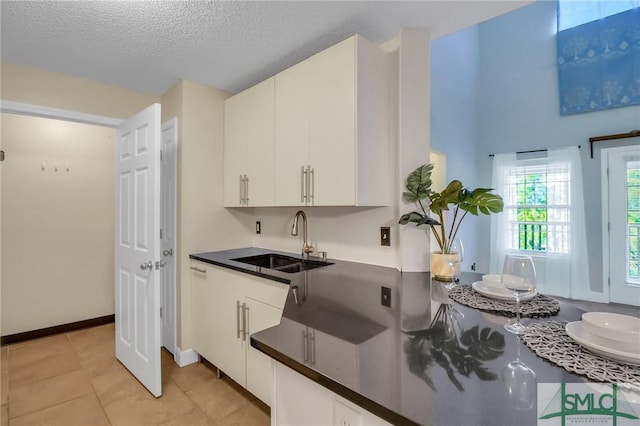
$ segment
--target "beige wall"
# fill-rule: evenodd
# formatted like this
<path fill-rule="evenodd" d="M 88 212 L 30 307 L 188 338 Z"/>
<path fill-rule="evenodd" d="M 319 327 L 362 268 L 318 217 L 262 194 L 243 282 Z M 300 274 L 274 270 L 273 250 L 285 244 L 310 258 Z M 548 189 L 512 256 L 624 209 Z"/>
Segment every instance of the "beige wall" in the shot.
<path fill-rule="evenodd" d="M 154 103 L 161 101 L 158 97 L 68 75 L 10 63 L 2 62 L 0 66 L 0 96 L 2 100 L 19 102 L 41 106 L 63 109 L 113 118 L 126 118 Z"/>
<path fill-rule="evenodd" d="M 93 318 L 114 313 L 113 268 L 114 220 L 113 131 L 107 128 L 41 118 L 2 114 L 2 148 L 7 156 L 1 168 L 2 221 L 1 228 L 2 261 L 1 288 L 2 312 L 1 332 L 6 335 Z"/>
<path fill-rule="evenodd" d="M 1 197 L 2 254 L 1 263 L 1 333 L 5 335 L 93 318 L 114 313 L 113 266 L 113 160 L 112 129 L 6 114 L 1 115 L 2 146 L 8 157 L 2 164 Z M 125 118 L 159 100 L 158 97 L 67 75 L 9 63 L 0 63 L 0 99 L 114 118 Z M 54 161 L 60 166 L 69 162 L 71 171 L 52 171 Z M 43 161 L 47 164 L 44 172 L 39 169 Z"/>
<path fill-rule="evenodd" d="M 189 254 L 202 251 L 219 250 L 250 245 L 250 236 L 232 213 L 223 208 L 223 101 L 230 95 L 226 92 L 188 81 L 181 81 L 162 96 L 162 120 L 166 121 L 174 116 L 178 117 L 178 219 L 177 274 L 178 346 L 182 349 L 190 349 L 190 283 Z"/>

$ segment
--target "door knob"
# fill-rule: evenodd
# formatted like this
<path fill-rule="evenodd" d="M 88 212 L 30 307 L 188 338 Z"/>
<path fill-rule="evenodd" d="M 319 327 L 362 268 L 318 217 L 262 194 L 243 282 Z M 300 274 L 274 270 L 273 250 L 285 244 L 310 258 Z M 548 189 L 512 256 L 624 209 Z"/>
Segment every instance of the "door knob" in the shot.
<path fill-rule="evenodd" d="M 163 253 L 164 256 L 172 256 L 173 254 L 173 250 L 171 249 L 166 249 L 168 250 L 164 250 Z"/>
<path fill-rule="evenodd" d="M 153 262 L 151 261 L 143 263 L 140 265 L 140 269 L 144 270 L 151 269 L 152 269 L 153 265 Z"/>

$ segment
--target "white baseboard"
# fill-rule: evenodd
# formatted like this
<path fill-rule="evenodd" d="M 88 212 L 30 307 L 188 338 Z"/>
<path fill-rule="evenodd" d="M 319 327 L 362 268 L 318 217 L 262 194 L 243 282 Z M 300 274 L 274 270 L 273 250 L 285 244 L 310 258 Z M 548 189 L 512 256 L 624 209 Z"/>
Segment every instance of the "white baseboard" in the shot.
<path fill-rule="evenodd" d="M 174 358 L 177 364 L 182 367 L 195 363 L 199 362 L 199 356 L 197 352 L 192 349 L 190 349 L 183 351 L 178 347 L 176 345 L 176 350 Z"/>

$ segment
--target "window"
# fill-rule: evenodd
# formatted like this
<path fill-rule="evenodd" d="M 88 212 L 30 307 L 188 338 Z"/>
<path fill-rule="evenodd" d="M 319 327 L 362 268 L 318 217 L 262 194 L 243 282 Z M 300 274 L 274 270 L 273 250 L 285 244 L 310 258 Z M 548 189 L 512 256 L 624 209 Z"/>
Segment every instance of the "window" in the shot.
<path fill-rule="evenodd" d="M 559 0 L 558 5 L 558 31 L 560 31 L 604 18 L 635 8 L 640 7 L 640 0 L 615 0 L 617 1 L 605 0 L 576 1 L 574 0 Z"/>
<path fill-rule="evenodd" d="M 504 194 L 505 202 L 505 212 L 508 217 L 509 225 L 509 241 L 507 248 L 512 250 L 529 251 L 534 253 L 554 253 L 567 254 L 569 250 L 569 206 L 570 195 L 569 190 L 570 174 L 568 162 L 548 164 L 539 160 L 525 160 L 507 170 Z"/>
<path fill-rule="evenodd" d="M 516 252 L 532 255 L 536 269 L 538 290 L 542 293 L 566 297 L 587 298 L 591 294 L 587 248 L 580 153 L 578 147 L 549 149 L 542 157 L 523 159 L 517 157 L 515 153 L 494 155 L 492 188 L 504 198 L 505 207 L 502 213 L 491 216 L 490 273 L 501 273 L 505 254 Z"/>

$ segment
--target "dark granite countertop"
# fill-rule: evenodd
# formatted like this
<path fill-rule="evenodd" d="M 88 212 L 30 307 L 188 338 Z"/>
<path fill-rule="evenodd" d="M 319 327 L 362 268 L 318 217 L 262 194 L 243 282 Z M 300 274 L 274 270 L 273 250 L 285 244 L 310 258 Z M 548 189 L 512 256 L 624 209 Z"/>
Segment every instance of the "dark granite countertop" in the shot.
<path fill-rule="evenodd" d="M 519 409 L 510 398 L 508 381 L 503 375 L 504 368 L 518 357 L 535 372 L 537 383 L 584 382 L 585 378 L 572 374 L 541 359 L 502 327 L 508 318 L 463 306 L 448 299 L 444 283 L 430 280 L 429 273 L 402 273 L 392 268 L 335 260 L 333 265 L 304 272 L 288 274 L 235 262 L 229 259 L 275 251 L 252 248 L 191 255 L 191 258 L 289 284 L 291 288 L 287 299 L 281 324 L 250 336 L 252 346 L 329 389 L 393 424 L 448 425 L 537 425 L 535 397 L 529 409 Z M 582 312 L 561 302 L 560 314 L 550 319 L 579 320 Z M 463 273 L 460 280 L 463 285 L 481 279 L 481 274 Z M 381 287 L 390 288 L 391 306 L 381 305 Z M 469 340 L 483 346 L 484 350 L 471 350 Z M 308 346 L 301 340 L 303 335 L 314 336 Z M 491 340 L 482 341 L 487 334 Z M 484 328 L 491 333 L 480 333 Z"/>

